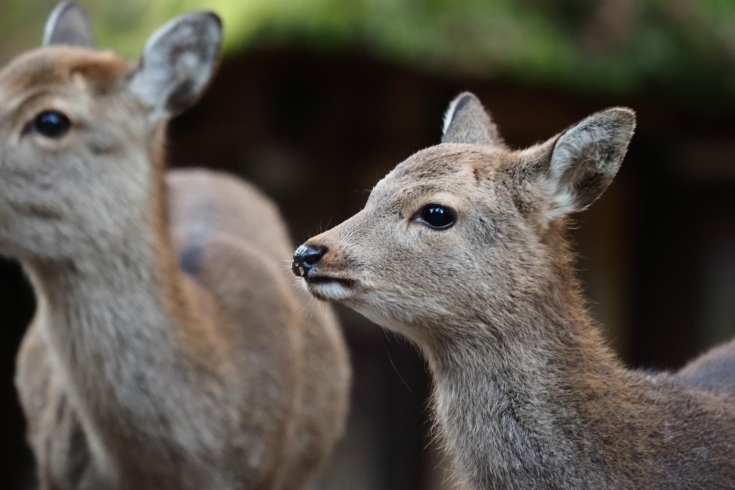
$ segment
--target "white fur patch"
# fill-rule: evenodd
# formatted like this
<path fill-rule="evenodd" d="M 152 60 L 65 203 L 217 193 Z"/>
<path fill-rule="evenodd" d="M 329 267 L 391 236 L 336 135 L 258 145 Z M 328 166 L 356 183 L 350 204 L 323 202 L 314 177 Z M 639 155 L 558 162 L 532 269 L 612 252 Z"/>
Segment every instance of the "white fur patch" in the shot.
<path fill-rule="evenodd" d="M 306 282 L 308 291 L 322 299 L 330 301 L 339 301 L 348 299 L 353 296 L 353 291 L 340 283 L 335 281 L 336 282 L 320 283 L 312 283 Z"/>
<path fill-rule="evenodd" d="M 451 103 L 444 115 L 443 120 L 442 134 L 445 135 L 447 132 L 455 116 L 456 109 L 458 102 L 462 99 L 462 95 L 454 99 Z"/>

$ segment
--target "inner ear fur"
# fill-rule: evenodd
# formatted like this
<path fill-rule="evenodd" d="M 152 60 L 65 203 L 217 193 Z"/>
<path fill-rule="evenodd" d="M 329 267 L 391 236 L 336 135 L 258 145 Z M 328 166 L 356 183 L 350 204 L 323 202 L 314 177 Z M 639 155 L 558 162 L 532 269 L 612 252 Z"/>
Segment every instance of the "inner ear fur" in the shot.
<path fill-rule="evenodd" d="M 463 92 L 452 101 L 444 117 L 442 143 L 460 143 L 494 147 L 505 147 L 504 142 L 500 136 L 496 126 L 478 98 L 470 92 Z"/>
<path fill-rule="evenodd" d="M 62 2 L 53 10 L 48 19 L 44 30 L 43 45 L 65 45 L 88 48 L 95 48 L 94 36 L 87 17 L 83 9 L 79 5 L 74 2 Z"/>
<path fill-rule="evenodd" d="M 175 18 L 156 31 L 148 40 L 138 67 L 131 77 L 128 85 L 130 92 L 149 108 L 151 121 L 171 117 L 187 109 L 199 99 L 211 80 L 218 65 L 222 38 L 222 24 L 220 19 L 215 13 L 202 11 L 186 14 Z"/>
<path fill-rule="evenodd" d="M 544 200 L 541 207 L 545 209 L 545 220 L 551 221 L 568 214 L 586 209 L 603 193 L 619 170 L 635 128 L 635 112 L 626 108 L 612 108 L 592 115 L 541 145 L 521 152 L 519 175 L 523 176 L 522 191 L 531 191 L 534 199 Z"/>

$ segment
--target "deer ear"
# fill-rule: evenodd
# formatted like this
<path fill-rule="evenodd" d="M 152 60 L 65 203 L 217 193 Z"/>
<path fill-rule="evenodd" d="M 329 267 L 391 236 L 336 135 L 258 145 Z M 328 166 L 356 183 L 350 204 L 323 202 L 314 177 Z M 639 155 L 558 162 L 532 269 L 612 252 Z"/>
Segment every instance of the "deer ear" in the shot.
<path fill-rule="evenodd" d="M 583 210 L 593 203 L 611 183 L 621 164 L 635 128 L 635 112 L 626 108 L 612 108 L 592 115 L 546 143 L 523 152 L 521 158 L 531 162 L 536 186 L 546 201 L 545 216 L 549 222 L 567 214 Z"/>
<path fill-rule="evenodd" d="M 77 4 L 73 2 L 62 2 L 53 10 L 48 19 L 45 27 L 43 41 L 43 46 L 54 45 L 66 45 L 89 48 L 95 48 L 95 43 L 91 28 L 86 15 L 81 7 Z"/>
<path fill-rule="evenodd" d="M 194 104 L 202 94 L 212 78 L 218 63 L 222 37 L 222 22 L 216 14 L 209 12 L 196 12 L 177 17 L 158 29 L 148 40 L 138 67 L 129 81 L 129 90 L 150 109 L 150 119 L 154 121 L 176 115 Z"/>
<path fill-rule="evenodd" d="M 475 95 L 469 92 L 464 92 L 455 98 L 451 103 L 444 117 L 442 143 L 461 143 L 485 146 L 502 147 L 504 143 L 489 115 Z"/>

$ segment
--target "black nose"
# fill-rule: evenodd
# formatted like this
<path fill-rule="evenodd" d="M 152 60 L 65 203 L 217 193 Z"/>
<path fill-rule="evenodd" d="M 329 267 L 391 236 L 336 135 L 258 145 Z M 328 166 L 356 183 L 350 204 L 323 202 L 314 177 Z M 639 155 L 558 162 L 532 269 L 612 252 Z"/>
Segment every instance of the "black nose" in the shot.
<path fill-rule="evenodd" d="M 308 272 L 325 254 L 329 250 L 323 246 L 314 247 L 301 245 L 296 251 L 293 256 L 292 270 L 295 275 L 301 277 L 306 277 Z"/>

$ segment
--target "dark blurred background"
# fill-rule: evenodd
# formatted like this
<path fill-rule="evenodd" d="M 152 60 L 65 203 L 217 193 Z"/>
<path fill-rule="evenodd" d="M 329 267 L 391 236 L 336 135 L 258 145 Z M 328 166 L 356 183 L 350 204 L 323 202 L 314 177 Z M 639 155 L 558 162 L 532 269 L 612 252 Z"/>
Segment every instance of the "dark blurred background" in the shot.
<path fill-rule="evenodd" d="M 362 207 L 372 186 L 390 169 L 413 152 L 439 142 L 442 113 L 453 96 L 463 90 L 474 90 L 492 113 L 508 143 L 519 148 L 547 138 L 594 111 L 617 104 L 635 108 L 640 123 L 620 175 L 600 201 L 579 217 L 573 235 L 579 255 L 578 267 L 592 311 L 603 326 L 611 345 L 630 366 L 671 369 L 735 333 L 735 2 L 728 0 L 225 0 L 82 1 L 92 19 L 100 45 L 134 58 L 153 29 L 181 11 L 209 7 L 225 17 L 226 49 L 220 73 L 200 104 L 170 125 L 170 166 L 206 166 L 237 174 L 257 184 L 279 203 L 296 243 L 351 216 Z M 430 388 L 423 362 L 408 343 L 345 310 L 339 312 L 351 347 L 355 376 L 350 427 L 318 489 L 383 490 L 450 489 L 440 454 L 432 444 L 426 398 Z M 24 425 L 12 383 L 15 351 L 34 310 L 33 295 L 16 263 L 1 261 L 0 272 L 0 489 L 29 489 L 32 461 L 23 439 Z M 45 0 L 0 0 L 0 62 L 38 44 L 44 20 L 56 2 Z"/>

